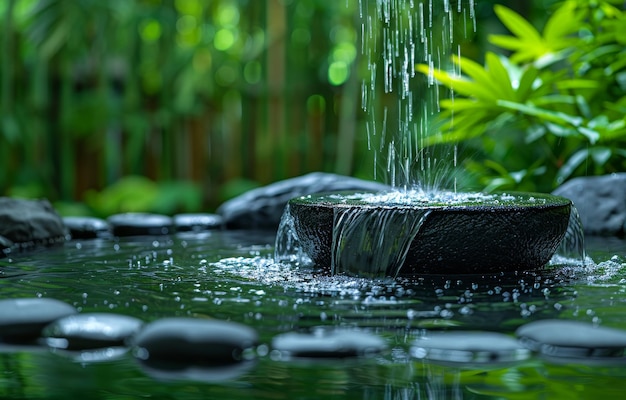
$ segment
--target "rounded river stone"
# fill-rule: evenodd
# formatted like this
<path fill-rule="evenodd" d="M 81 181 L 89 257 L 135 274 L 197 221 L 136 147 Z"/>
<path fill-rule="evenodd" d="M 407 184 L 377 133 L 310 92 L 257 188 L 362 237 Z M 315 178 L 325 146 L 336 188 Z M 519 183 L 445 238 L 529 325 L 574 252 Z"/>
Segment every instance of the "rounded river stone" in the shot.
<path fill-rule="evenodd" d="M 310 334 L 300 333 L 286 333 L 278 335 L 272 340 L 272 357 L 278 359 L 305 358 L 342 358 L 366 356 L 379 353 L 383 351 L 387 348 L 387 344 L 383 339 L 375 335 L 360 331 L 342 330 L 327 330 L 321 329 Z"/>
<path fill-rule="evenodd" d="M 415 340 L 410 348 L 411 355 L 415 358 L 445 363 L 458 364 L 481 364 L 510 363 L 525 360 L 530 357 L 531 352 L 525 348 L 515 339 L 507 335 L 494 332 L 470 331 L 447 331 L 445 332 L 430 332 L 426 335 Z"/>
<path fill-rule="evenodd" d="M 42 330 L 45 326 L 58 319 L 64 317 L 77 313 L 77 311 L 73 306 L 58 300 L 47 298 L 18 298 L 16 299 L 10 299 L 0 300 L 0 340 L 7 342 L 28 342 L 38 338 L 41 334 Z"/>
<path fill-rule="evenodd" d="M 138 332 L 143 324 L 141 320 L 130 316 L 106 313 L 86 313 L 67 316 L 59 319 L 44 328 L 42 335 L 50 347 L 69 350 L 81 350 L 107 347 L 124 346 L 127 339 Z"/>
<path fill-rule="evenodd" d="M 165 235 L 173 233 L 173 222 L 172 218 L 164 215 L 145 213 L 124 213 L 110 216 L 107 220 L 112 227 L 114 236 L 132 236 L 155 235 Z"/>
<path fill-rule="evenodd" d="M 580 321 L 550 319 L 532 322 L 519 327 L 516 332 L 519 341 L 528 348 L 543 355 L 554 357 L 595 359 L 600 358 L 624 358 L 626 346 L 626 331 L 606 327 L 596 326 Z"/>
<path fill-rule="evenodd" d="M 257 343 L 258 336 L 255 330 L 247 326 L 237 323 L 225 321 L 206 319 L 180 318 L 166 318 L 149 323 L 135 336 L 134 345 L 136 349 L 135 354 L 140 360 L 159 361 L 159 360 L 200 365 L 209 365 L 226 364 L 242 360 L 242 353 Z"/>
<path fill-rule="evenodd" d="M 219 229 L 223 227 L 223 217 L 216 214 L 190 213 L 188 214 L 178 214 L 173 217 L 173 222 L 175 227 L 178 232 L 188 232 L 190 231 L 195 232 Z"/>
<path fill-rule="evenodd" d="M 92 238 L 105 237 L 110 235 L 111 229 L 108 223 L 103 219 L 92 217 L 71 216 L 63 218 L 63 221 L 70 234 L 73 239 L 88 239 Z"/>

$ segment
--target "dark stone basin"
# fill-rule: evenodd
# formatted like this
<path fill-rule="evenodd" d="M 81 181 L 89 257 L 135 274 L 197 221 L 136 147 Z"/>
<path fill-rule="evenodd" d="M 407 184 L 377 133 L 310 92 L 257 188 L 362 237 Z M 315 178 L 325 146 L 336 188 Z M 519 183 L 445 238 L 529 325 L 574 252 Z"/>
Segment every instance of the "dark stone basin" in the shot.
<path fill-rule="evenodd" d="M 333 230 L 337 214 L 349 209 L 382 215 L 395 212 L 424 215 L 419 228 L 408 248 L 398 275 L 407 276 L 428 273 L 432 274 L 473 273 L 535 269 L 546 265 L 558 247 L 567 229 L 570 216 L 571 200 L 556 196 L 536 193 L 513 193 L 493 195 L 497 201 L 437 202 L 411 202 L 407 204 L 381 203 L 364 201 L 353 191 L 293 198 L 289 203 L 289 209 L 293 219 L 293 226 L 301 247 L 317 266 L 330 271 L 332 262 Z M 368 252 L 375 254 L 376 250 L 350 247 L 350 243 L 340 251 L 355 252 Z M 368 256 L 359 258 L 359 263 L 367 263 Z M 390 230 L 392 235 L 399 232 L 397 226 Z M 368 225 L 370 230 L 377 230 L 376 225 Z"/>

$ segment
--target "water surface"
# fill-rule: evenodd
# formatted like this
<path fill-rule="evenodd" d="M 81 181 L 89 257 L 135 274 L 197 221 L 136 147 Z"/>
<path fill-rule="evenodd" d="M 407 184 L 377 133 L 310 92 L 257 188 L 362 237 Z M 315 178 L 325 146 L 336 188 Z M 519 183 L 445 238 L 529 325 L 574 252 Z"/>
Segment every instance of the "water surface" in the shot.
<path fill-rule="evenodd" d="M 507 366 L 445 365 L 410 358 L 410 343 L 427 330 L 479 330 L 512 333 L 522 324 L 542 318 L 573 319 L 626 330 L 626 263 L 626 242 L 613 238 L 588 238 L 588 255 L 596 262 L 587 266 L 555 265 L 533 272 L 487 275 L 423 276 L 412 279 L 382 280 L 322 276 L 314 269 L 273 263 L 274 234 L 269 232 L 233 231 L 159 237 L 74 241 L 57 248 L 19 254 L 0 260 L 0 298 L 49 297 L 65 301 L 85 312 L 112 312 L 136 316 L 147 322 L 163 317 L 184 316 L 230 320 L 254 327 L 261 337 L 254 361 L 232 371 L 217 371 L 194 380 L 165 379 L 139 364 L 131 354 L 98 362 L 37 348 L 1 347 L 0 398 L 56 399 L 86 396 L 96 399 L 158 398 L 163 399 L 223 398 L 234 399 L 391 399 L 612 398 L 626 390 L 624 365 L 596 365 L 581 361 L 566 363 L 546 360 L 536 357 Z M 319 326 L 357 328 L 384 338 L 390 350 L 380 355 L 356 359 L 304 361 L 274 359 L 271 354 L 271 339 L 283 332 L 309 332 Z"/>

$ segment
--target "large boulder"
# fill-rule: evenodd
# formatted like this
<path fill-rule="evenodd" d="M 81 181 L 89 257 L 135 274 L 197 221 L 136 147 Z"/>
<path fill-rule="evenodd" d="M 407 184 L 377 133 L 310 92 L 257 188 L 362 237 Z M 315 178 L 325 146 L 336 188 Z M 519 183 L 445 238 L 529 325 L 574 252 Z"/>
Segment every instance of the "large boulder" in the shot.
<path fill-rule="evenodd" d="M 277 229 L 284 209 L 288 201 L 295 197 L 309 194 L 350 190 L 359 191 L 371 191 L 388 190 L 389 186 L 380 183 L 329 173 L 316 172 L 284 180 L 259 188 L 247 192 L 222 204 L 216 212 L 224 217 L 225 226 L 230 229 Z"/>
<path fill-rule="evenodd" d="M 574 178 L 556 189 L 553 193 L 570 199 L 578 210 L 585 233 L 592 235 L 624 235 L 626 231 L 626 173 L 616 173 L 602 176 Z"/>
<path fill-rule="evenodd" d="M 15 246 L 26 247 L 37 245 L 58 243 L 63 241 L 66 234 L 66 230 L 63 221 L 59 215 L 47 200 L 35 200 L 19 199 L 4 197 L 0 197 L 0 255 Z"/>

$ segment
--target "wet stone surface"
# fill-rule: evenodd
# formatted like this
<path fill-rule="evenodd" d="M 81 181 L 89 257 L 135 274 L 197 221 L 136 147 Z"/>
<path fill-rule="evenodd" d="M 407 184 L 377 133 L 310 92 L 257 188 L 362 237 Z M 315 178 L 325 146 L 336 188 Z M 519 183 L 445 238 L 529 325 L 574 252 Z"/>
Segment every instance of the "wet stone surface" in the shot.
<path fill-rule="evenodd" d="M 114 236 L 131 236 L 154 235 L 166 235 L 174 232 L 172 218 L 164 215 L 144 213 L 124 213 L 111 216 L 106 220 L 111 225 Z"/>
<path fill-rule="evenodd" d="M 73 306 L 58 300 L 47 298 L 20 298 L 16 299 L 10 299 L 0 300 L 0 337 L 1 341 L 12 343 L 23 343 L 32 341 L 38 338 L 41 334 L 43 328 L 50 323 L 60 318 L 77 313 L 77 310 Z"/>
<path fill-rule="evenodd" d="M 103 237 L 107 237 L 111 235 L 111 227 L 105 220 L 94 217 L 84 217 L 72 216 L 70 217 L 64 217 L 63 221 L 70 234 L 73 239 L 86 239 Z"/>
<path fill-rule="evenodd" d="M 200 213 L 190 213 L 188 214 L 178 214 L 173 217 L 173 224 L 178 232 L 197 232 L 222 228 L 224 223 L 222 216 L 216 214 Z"/>
<path fill-rule="evenodd" d="M 102 313 L 87 313 L 72 315 L 58 319 L 46 327 L 42 334 L 48 347 L 70 350 L 82 350 L 113 346 L 124 346 L 128 338 L 137 333 L 143 324 L 143 321 L 133 317 L 118 314 Z"/>
<path fill-rule="evenodd" d="M 22 247 L 31 247 L 37 245 L 48 245 L 63 242 L 65 238 L 65 228 L 61 218 L 51 205 L 47 200 L 35 200 L 17 199 L 5 197 L 0 197 L 0 254 L 16 244 Z"/>
<path fill-rule="evenodd" d="M 530 357 L 531 352 L 525 348 L 515 339 L 502 333 L 475 331 L 454 331 L 452 332 L 428 332 L 422 337 L 415 340 L 411 348 L 411 354 L 414 358 L 453 364 L 485 364 L 508 363 L 525 360 Z"/>
<path fill-rule="evenodd" d="M 248 326 L 237 323 L 210 319 L 176 318 L 159 319 L 145 326 L 135 337 L 133 343 L 136 349 L 135 353 L 139 359 L 152 361 L 177 362 L 184 362 L 190 364 L 206 365 L 227 364 L 243 360 L 243 352 L 256 344 L 258 339 L 256 331 Z"/>
<path fill-rule="evenodd" d="M 591 359 L 618 358 L 626 360 L 625 354 L 626 346 L 626 332 L 619 330 L 590 324 L 578 321 L 549 319 L 537 321 L 524 325 L 517 329 L 516 334 L 522 344 L 531 350 L 546 356 L 565 358 L 587 358 Z"/>
<path fill-rule="evenodd" d="M 278 360 L 288 360 L 294 358 L 341 358 L 366 356 L 380 353 L 387 348 L 386 342 L 378 336 L 362 331 L 346 330 L 316 329 L 312 334 L 298 333 L 287 333 L 276 336 L 272 342 L 272 358 Z"/>

